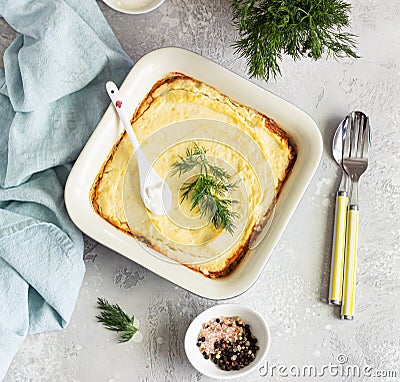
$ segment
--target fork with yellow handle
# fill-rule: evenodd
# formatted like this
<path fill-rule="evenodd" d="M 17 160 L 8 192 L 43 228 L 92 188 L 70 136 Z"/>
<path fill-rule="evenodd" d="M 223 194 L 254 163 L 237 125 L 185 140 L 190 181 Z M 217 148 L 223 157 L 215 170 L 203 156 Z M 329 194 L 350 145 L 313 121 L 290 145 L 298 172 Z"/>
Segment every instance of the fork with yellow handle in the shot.
<path fill-rule="evenodd" d="M 341 318 L 351 320 L 354 318 L 355 287 L 356 278 L 357 250 L 359 214 L 358 197 L 358 182 L 360 177 L 366 170 L 368 166 L 368 156 L 370 144 L 370 131 L 369 118 L 362 112 L 357 111 L 350 114 L 349 123 L 345 126 L 342 164 L 351 181 L 350 203 L 349 204 L 347 218 L 346 243 L 343 285 L 343 297 L 341 313 Z"/>

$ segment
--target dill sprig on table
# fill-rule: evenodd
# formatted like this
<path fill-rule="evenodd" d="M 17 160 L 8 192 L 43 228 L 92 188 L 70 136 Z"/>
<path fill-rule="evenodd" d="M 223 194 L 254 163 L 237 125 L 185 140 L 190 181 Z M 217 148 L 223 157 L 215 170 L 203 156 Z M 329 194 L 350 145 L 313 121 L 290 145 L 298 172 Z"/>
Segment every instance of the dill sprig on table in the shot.
<path fill-rule="evenodd" d="M 120 340 L 117 342 L 121 343 L 129 341 L 133 336 L 133 335 L 140 330 L 134 325 L 134 316 L 130 317 L 122 310 L 118 304 L 111 305 L 106 299 L 98 298 L 97 301 L 98 307 L 101 311 L 100 315 L 96 315 L 97 321 L 102 323 L 108 329 L 114 331 L 121 332 Z"/>
<path fill-rule="evenodd" d="M 356 44 L 355 35 L 342 30 L 350 25 L 349 18 L 350 4 L 340 0 L 232 0 L 233 16 L 233 21 L 239 31 L 239 38 L 234 44 L 237 53 L 247 60 L 249 76 L 267 80 L 281 74 L 279 63 L 285 53 L 295 59 L 307 56 L 315 60 L 321 58 L 324 53 L 335 58 L 348 57 L 359 58 L 355 52 Z"/>
<path fill-rule="evenodd" d="M 211 221 L 216 228 L 222 228 L 233 234 L 236 227 L 233 220 L 238 217 L 238 214 L 232 210 L 232 205 L 239 202 L 226 197 L 228 193 L 236 187 L 236 184 L 230 182 L 231 176 L 226 170 L 211 163 L 207 157 L 207 149 L 194 143 L 192 148 L 187 148 L 185 157 L 179 156 L 180 160 L 174 163 L 173 168 L 173 175 L 178 174 L 180 176 L 199 167 L 199 173 L 194 180 L 184 182 L 181 189 L 182 193 L 181 198 L 181 202 L 186 199 L 190 199 L 191 203 L 191 210 L 196 208 L 199 212 L 201 216 L 209 216 Z"/>

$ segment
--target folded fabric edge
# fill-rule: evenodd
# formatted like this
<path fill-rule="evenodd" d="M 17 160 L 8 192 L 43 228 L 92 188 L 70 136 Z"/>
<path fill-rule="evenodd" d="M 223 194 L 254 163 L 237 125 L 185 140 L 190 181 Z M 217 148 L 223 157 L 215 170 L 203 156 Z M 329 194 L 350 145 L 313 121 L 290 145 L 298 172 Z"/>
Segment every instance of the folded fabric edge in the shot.
<path fill-rule="evenodd" d="M 9 265 L 15 269 L 28 284 L 32 286 L 57 313 L 61 318 L 60 322 L 47 324 L 49 330 L 65 327 L 69 321 L 73 312 L 85 271 L 82 252 L 77 249 L 67 235 L 52 223 L 40 222 L 30 219 L 28 225 L 13 233 L 0 239 L 0 255 Z M 40 323 L 41 328 L 47 326 Z M 83 244 L 77 246 L 83 248 Z"/>

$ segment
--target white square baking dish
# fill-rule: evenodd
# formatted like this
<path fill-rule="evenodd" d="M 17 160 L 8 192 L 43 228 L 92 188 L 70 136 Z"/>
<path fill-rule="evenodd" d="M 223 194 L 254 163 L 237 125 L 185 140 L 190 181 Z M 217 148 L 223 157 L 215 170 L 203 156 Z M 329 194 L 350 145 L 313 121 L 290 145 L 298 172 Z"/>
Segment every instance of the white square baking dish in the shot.
<path fill-rule="evenodd" d="M 132 237 L 119 230 L 98 215 L 92 207 L 89 196 L 92 185 L 107 156 L 123 131 L 123 127 L 111 104 L 108 108 L 91 137 L 82 151 L 71 172 L 65 188 L 65 200 L 68 213 L 75 224 L 88 236 L 174 283 L 198 295 L 212 299 L 224 299 L 233 297 L 247 290 L 258 278 L 318 166 L 322 152 L 322 140 L 320 132 L 314 121 L 305 113 L 293 105 L 211 61 L 187 50 L 176 48 L 164 48 L 149 53 L 138 61 L 127 76 L 120 89 L 123 99 L 129 100 L 129 111 L 132 115 L 137 107 L 155 83 L 170 72 L 180 72 L 210 85 L 239 103 L 253 108 L 275 120 L 292 138 L 297 150 L 297 159 L 291 173 L 282 189 L 276 205 L 274 217 L 267 233 L 261 244 L 244 258 L 236 269 L 228 276 L 216 279 L 210 279 L 182 265 L 151 255 Z"/>

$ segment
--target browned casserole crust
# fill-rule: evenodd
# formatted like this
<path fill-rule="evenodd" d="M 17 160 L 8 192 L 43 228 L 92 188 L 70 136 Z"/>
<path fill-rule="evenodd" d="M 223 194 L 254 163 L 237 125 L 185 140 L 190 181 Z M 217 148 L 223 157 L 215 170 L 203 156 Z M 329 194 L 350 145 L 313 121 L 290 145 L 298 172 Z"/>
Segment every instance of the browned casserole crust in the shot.
<path fill-rule="evenodd" d="M 287 147 L 287 166 L 277 180 L 275 188 L 275 199 L 278 197 L 284 183 L 287 179 L 296 160 L 296 155 L 295 146 L 285 131 L 277 125 L 275 121 L 267 116 L 251 108 L 244 106 L 224 95 L 220 93 L 214 88 L 184 74 L 175 72 L 169 74 L 155 84 L 144 99 L 137 108 L 131 120 L 132 125 L 139 120 L 144 113 L 148 110 L 158 95 L 159 90 L 165 85 L 169 86 L 179 81 L 191 82 L 194 86 L 208 89 L 222 102 L 227 102 L 234 107 L 244 108 L 263 120 L 263 128 L 267 129 L 279 139 L 280 143 Z M 134 232 L 128 225 L 126 219 L 119 219 L 112 214 L 107 214 L 103 213 L 99 194 L 103 178 L 112 162 L 115 154 L 123 141 L 128 139 L 126 132 L 123 132 L 115 144 L 101 168 L 93 183 L 89 197 L 94 210 L 104 219 L 106 220 L 116 228 L 140 241 L 149 247 L 165 255 L 161 249 L 151 241 L 152 240 L 139 232 Z M 255 239 L 257 235 L 261 232 L 269 217 L 272 209 L 272 206 L 265 211 L 259 222 L 252 227 L 251 233 L 234 252 L 229 254 L 218 267 L 212 266 L 212 261 L 210 261 L 210 266 L 204 265 L 200 266 L 183 264 L 207 277 L 216 278 L 229 275 L 238 265 L 244 258 L 249 251 L 250 241 Z"/>

